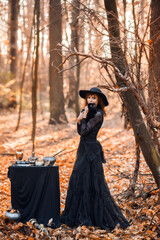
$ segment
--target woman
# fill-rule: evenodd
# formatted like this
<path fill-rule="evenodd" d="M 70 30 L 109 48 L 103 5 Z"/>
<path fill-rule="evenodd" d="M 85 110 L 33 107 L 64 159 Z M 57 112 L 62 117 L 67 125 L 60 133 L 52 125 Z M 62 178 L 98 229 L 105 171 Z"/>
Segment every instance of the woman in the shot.
<path fill-rule="evenodd" d="M 69 183 L 66 201 L 65 205 L 65 209 L 62 214 L 61 218 L 61 222 L 71 227 L 77 227 L 78 225 L 95 226 L 101 227 L 103 229 L 107 229 L 112 230 L 119 223 L 121 228 L 126 228 L 129 224 L 128 222 L 121 212 L 120 208 L 116 204 L 113 199 L 108 188 L 107 184 L 105 180 L 103 169 L 102 162 L 105 162 L 102 149 L 100 143 L 96 140 L 97 134 L 103 122 L 103 117 L 105 113 L 104 107 L 108 105 L 108 101 L 105 95 L 101 91 L 99 88 L 94 87 L 89 90 L 80 90 L 79 95 L 86 100 L 86 106 L 81 112 L 77 119 L 77 129 L 80 136 L 80 141 L 77 153 L 77 157 Z"/>

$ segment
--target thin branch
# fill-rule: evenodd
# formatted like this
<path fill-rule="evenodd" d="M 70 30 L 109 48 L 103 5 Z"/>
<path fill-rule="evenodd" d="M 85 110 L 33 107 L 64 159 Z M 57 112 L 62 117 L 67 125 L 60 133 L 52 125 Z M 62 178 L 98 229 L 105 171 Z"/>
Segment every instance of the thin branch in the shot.
<path fill-rule="evenodd" d="M 93 54 L 94 55 L 78 52 L 75 48 L 73 53 L 73 51 L 72 51 L 67 47 L 63 44 L 58 44 L 57 47 L 60 46 L 68 49 L 69 53 L 69 55 L 65 57 L 65 58 L 63 61 L 57 68 L 58 70 L 71 56 L 75 56 L 78 55 L 82 57 L 85 57 L 85 59 L 89 58 L 101 64 L 105 69 L 106 65 L 108 65 L 112 67 L 117 75 L 125 82 L 127 86 L 126 88 L 116 89 L 112 89 L 112 91 L 117 92 L 127 91 L 131 91 L 134 95 L 139 103 L 143 112 L 146 116 L 147 121 L 148 123 L 151 127 L 154 132 L 156 129 L 160 129 L 160 123 L 159 123 L 155 120 L 153 120 L 153 119 L 149 110 L 149 109 L 144 101 L 144 100 L 137 88 L 130 80 L 129 76 L 125 75 L 124 76 L 121 72 L 115 65 L 111 60 L 112 60 L 111 58 L 107 58 L 103 57 Z"/>
<path fill-rule="evenodd" d="M 60 70 L 58 71 L 58 73 L 61 73 L 71 69 L 80 64 L 85 60 L 87 59 L 87 57 L 85 57 L 77 63 L 75 64 L 71 67 L 70 68 L 66 68 L 60 71 Z M 59 69 L 59 68 L 58 69 Z"/>
<path fill-rule="evenodd" d="M 113 92 L 118 93 L 128 91 L 131 89 L 128 87 L 117 88 L 111 87 L 104 85 L 98 85 L 98 87 L 106 89 Z"/>

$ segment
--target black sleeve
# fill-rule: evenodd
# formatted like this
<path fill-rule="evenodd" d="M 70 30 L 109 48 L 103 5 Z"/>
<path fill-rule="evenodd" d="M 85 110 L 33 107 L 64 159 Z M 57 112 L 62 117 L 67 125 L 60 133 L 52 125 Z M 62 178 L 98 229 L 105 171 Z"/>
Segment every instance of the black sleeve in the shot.
<path fill-rule="evenodd" d="M 93 118 L 91 118 L 87 123 L 87 119 L 86 118 L 82 119 L 81 124 L 80 135 L 84 135 L 83 136 L 88 134 L 93 128 L 97 123 L 103 120 L 103 116 L 102 112 L 98 111 Z"/>
<path fill-rule="evenodd" d="M 81 124 L 83 123 L 78 124 L 80 123 L 77 123 L 77 131 L 80 136 L 81 134 Z"/>

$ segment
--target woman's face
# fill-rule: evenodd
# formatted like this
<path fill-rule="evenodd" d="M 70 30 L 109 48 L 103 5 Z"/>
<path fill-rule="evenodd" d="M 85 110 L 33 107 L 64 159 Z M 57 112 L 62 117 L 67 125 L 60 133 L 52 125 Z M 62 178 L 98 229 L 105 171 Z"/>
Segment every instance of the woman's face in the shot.
<path fill-rule="evenodd" d="M 88 95 L 86 101 L 87 99 L 87 104 L 92 103 L 94 103 L 97 107 L 98 103 L 98 96 L 95 94 L 90 94 L 92 95 Z"/>

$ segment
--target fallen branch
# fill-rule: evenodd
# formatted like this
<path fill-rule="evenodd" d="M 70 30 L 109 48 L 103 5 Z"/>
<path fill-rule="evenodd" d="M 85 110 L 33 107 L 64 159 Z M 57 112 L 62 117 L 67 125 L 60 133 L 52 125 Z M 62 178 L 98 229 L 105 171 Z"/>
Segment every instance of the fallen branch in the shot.
<path fill-rule="evenodd" d="M 5 156 L 5 155 L 10 156 L 15 156 L 17 154 L 13 153 L 0 153 L 0 155 Z"/>

